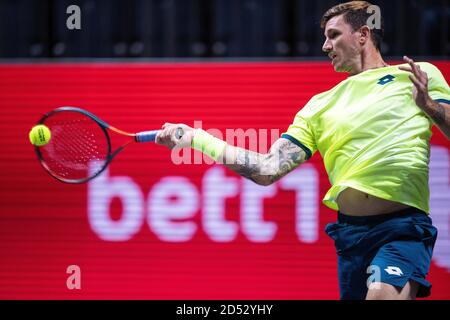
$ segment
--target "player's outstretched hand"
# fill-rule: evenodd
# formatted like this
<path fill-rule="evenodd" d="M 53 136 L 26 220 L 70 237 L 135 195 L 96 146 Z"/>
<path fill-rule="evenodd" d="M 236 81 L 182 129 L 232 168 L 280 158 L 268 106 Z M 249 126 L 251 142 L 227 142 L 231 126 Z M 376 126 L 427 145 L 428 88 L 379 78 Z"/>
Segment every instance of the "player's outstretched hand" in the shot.
<path fill-rule="evenodd" d="M 430 103 L 431 99 L 428 93 L 428 77 L 427 73 L 422 70 L 418 64 L 415 64 L 413 60 L 404 55 L 403 60 L 410 65 L 408 66 L 400 66 L 399 69 L 405 71 L 410 72 L 409 78 L 414 83 L 412 95 L 418 107 L 425 108 L 429 102 Z"/>
<path fill-rule="evenodd" d="M 162 127 L 161 131 L 158 134 L 155 141 L 157 144 L 164 145 L 171 149 L 176 148 L 183 148 L 191 146 L 192 139 L 194 135 L 194 129 L 184 124 L 179 124 L 165 123 Z M 183 135 L 180 137 L 180 133 Z"/>

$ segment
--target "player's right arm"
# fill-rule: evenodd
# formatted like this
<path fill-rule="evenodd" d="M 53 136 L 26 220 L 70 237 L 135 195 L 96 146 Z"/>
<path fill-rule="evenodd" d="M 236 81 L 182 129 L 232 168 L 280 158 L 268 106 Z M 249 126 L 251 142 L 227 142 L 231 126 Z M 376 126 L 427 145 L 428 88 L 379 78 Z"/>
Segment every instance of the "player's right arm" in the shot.
<path fill-rule="evenodd" d="M 242 176 L 251 180 L 260 185 L 270 185 L 292 171 L 307 159 L 307 155 L 304 150 L 289 140 L 284 138 L 278 138 L 271 147 L 268 153 L 264 154 L 259 153 L 228 145 L 225 147 L 223 155 L 223 162 L 225 166 Z"/>
<path fill-rule="evenodd" d="M 225 142 L 209 135 L 204 131 L 196 133 L 195 129 L 183 124 L 174 124 L 166 123 L 156 138 L 156 143 L 167 146 L 171 149 L 175 147 L 189 147 L 194 145 L 196 149 L 202 151 L 210 156 L 220 163 L 224 164 L 226 167 L 242 176 L 251 180 L 260 185 L 270 185 L 281 178 L 304 162 L 308 157 L 305 151 L 300 147 L 289 140 L 284 138 L 280 138 L 276 140 L 267 153 L 260 153 L 229 145 Z M 176 134 L 176 129 L 181 127 L 185 133 L 181 139 L 177 139 Z M 193 141 L 195 135 L 197 142 Z"/>

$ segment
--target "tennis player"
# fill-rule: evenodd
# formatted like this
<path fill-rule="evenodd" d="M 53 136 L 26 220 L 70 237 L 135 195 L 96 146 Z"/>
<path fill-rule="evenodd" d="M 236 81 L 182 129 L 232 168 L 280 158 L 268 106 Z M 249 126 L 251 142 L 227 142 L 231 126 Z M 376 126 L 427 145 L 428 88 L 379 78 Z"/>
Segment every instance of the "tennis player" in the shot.
<path fill-rule="evenodd" d="M 331 185 L 322 202 L 338 212 L 337 222 L 327 225 L 326 232 L 334 241 L 338 257 L 338 271 L 341 299 L 412 299 L 429 296 L 431 285 L 426 279 L 437 234 L 429 215 L 429 191 L 428 180 L 431 128 L 434 123 L 450 140 L 450 89 L 440 71 L 430 63 L 417 63 L 405 56 L 402 66 L 388 65 L 379 53 L 384 28 L 370 28 L 367 22 L 370 16 L 367 9 L 371 4 L 364 1 L 353 1 L 334 6 L 325 13 L 321 21 L 325 37 L 323 50 L 332 60 L 335 71 L 348 73 L 349 77 L 330 90 L 314 96 L 297 114 L 285 133 L 272 145 L 268 153 L 261 154 L 232 146 L 200 129 L 194 129 L 183 124 L 165 124 L 157 137 L 157 142 L 170 148 L 190 146 L 206 154 L 235 172 L 261 185 L 270 185 L 310 158 L 317 151 L 321 153 Z M 186 132 L 182 139 L 177 139 L 174 133 L 179 126 Z"/>

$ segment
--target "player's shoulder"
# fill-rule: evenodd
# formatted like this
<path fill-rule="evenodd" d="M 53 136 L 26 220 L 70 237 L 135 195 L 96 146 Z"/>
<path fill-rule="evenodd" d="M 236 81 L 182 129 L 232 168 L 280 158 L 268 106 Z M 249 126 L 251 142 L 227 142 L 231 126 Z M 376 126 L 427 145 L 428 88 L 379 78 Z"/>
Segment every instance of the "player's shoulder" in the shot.
<path fill-rule="evenodd" d="M 440 70 L 433 64 L 429 62 L 422 61 L 420 62 L 415 62 L 415 64 L 420 66 L 421 70 L 425 71 L 426 72 L 439 72 L 440 74 Z M 396 67 L 404 66 L 407 67 L 410 65 L 407 63 L 396 65 Z"/>
<path fill-rule="evenodd" d="M 438 67 L 437 67 L 433 64 L 429 62 L 418 62 L 417 64 L 419 65 L 421 70 L 427 73 L 428 77 L 434 79 L 443 79 L 443 77 L 442 73 L 439 69 Z"/>
<path fill-rule="evenodd" d="M 427 73 L 428 78 L 434 80 L 438 81 L 442 81 L 444 78 L 442 73 L 437 66 L 429 62 L 415 62 L 416 65 L 420 66 L 420 69 L 426 73 Z M 402 66 L 408 66 L 410 65 L 406 63 L 401 65 Z"/>
<path fill-rule="evenodd" d="M 341 88 L 345 83 L 349 81 L 349 79 L 345 79 L 333 87 L 328 90 L 318 93 L 311 97 L 311 98 L 304 107 L 300 110 L 303 116 L 312 116 L 317 114 L 321 112 L 325 108 L 331 104 L 329 103 L 337 99 L 338 93 L 342 88 Z"/>
<path fill-rule="evenodd" d="M 421 69 L 422 70 L 426 73 L 429 80 L 430 86 L 436 85 L 441 86 L 443 85 L 448 87 L 444 76 L 438 67 L 437 67 L 431 63 L 427 62 L 420 62 L 418 63 Z"/>
<path fill-rule="evenodd" d="M 317 101 L 331 97 L 335 98 L 335 96 L 336 92 L 340 91 L 350 80 L 348 77 L 347 79 L 345 79 L 340 82 L 333 87 L 325 91 L 320 92 L 313 96 L 310 101 Z"/>
<path fill-rule="evenodd" d="M 311 115 L 319 111 L 324 104 L 323 100 L 326 100 L 328 96 L 332 94 L 334 88 L 318 93 L 311 97 L 311 98 L 308 102 L 304 107 L 303 109 L 304 111 L 303 112 Z"/>
<path fill-rule="evenodd" d="M 433 64 L 429 62 L 419 62 L 417 63 L 420 67 L 420 68 L 426 72 L 426 71 L 435 72 L 439 72 L 440 74 L 440 70 Z"/>

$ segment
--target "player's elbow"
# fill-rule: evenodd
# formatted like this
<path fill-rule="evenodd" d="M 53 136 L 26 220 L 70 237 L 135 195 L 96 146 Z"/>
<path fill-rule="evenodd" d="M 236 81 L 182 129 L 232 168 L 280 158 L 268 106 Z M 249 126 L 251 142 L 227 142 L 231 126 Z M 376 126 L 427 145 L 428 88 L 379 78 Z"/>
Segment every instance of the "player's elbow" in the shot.
<path fill-rule="evenodd" d="M 268 186 L 274 183 L 275 181 L 272 180 L 270 176 L 261 176 L 259 177 L 254 179 L 253 181 L 257 184 L 261 186 Z"/>
<path fill-rule="evenodd" d="M 256 176 L 255 181 L 258 185 L 264 186 L 268 186 L 271 185 L 281 178 L 281 177 L 280 173 L 274 170 L 273 170 L 272 166 L 267 166 L 260 168 L 260 173 Z"/>
<path fill-rule="evenodd" d="M 284 175 L 281 174 L 280 167 L 276 161 L 275 157 L 271 154 L 266 154 L 258 167 L 258 174 L 254 176 L 253 181 L 259 185 L 263 186 L 267 186 L 271 185 Z"/>

